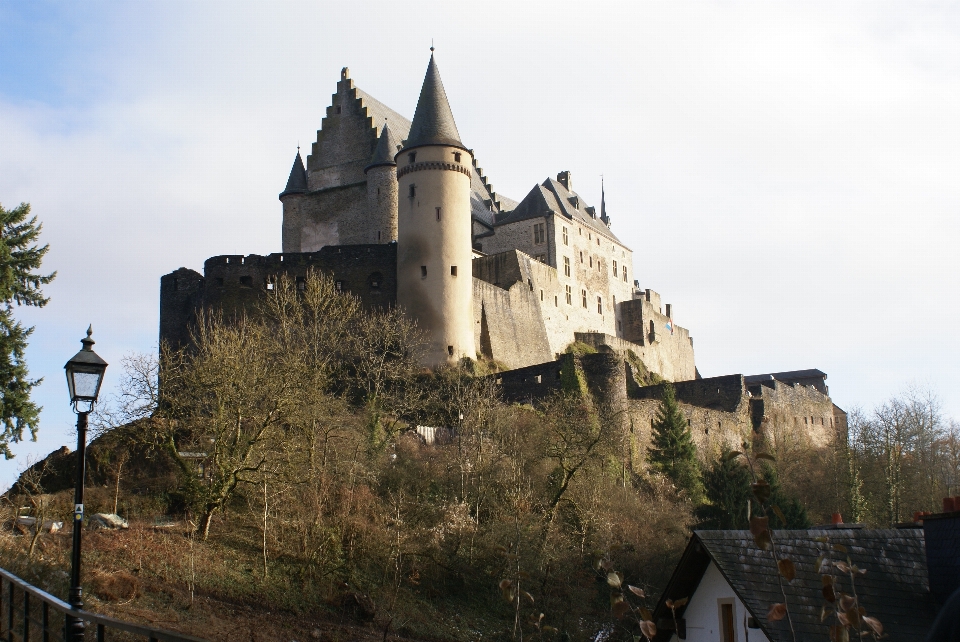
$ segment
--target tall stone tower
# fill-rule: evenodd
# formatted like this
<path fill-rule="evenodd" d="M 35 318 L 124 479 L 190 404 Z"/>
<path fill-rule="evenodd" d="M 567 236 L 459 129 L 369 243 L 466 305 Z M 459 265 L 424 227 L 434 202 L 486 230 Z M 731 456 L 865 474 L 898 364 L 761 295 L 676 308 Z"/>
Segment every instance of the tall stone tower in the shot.
<path fill-rule="evenodd" d="M 408 138 L 396 157 L 398 192 L 397 302 L 426 334 L 428 344 L 425 365 L 433 366 L 455 362 L 464 356 L 475 355 L 473 304 L 470 188 L 473 155 L 461 142 L 434 58 L 432 53 Z"/>
<path fill-rule="evenodd" d="M 369 240 L 374 243 L 389 243 L 397 240 L 398 195 L 397 166 L 394 158 L 397 153 L 399 142 L 390 130 L 388 124 L 384 124 L 377 146 L 369 164 L 365 169 L 367 185 L 367 215 L 371 223 L 370 232 L 374 237 Z"/>

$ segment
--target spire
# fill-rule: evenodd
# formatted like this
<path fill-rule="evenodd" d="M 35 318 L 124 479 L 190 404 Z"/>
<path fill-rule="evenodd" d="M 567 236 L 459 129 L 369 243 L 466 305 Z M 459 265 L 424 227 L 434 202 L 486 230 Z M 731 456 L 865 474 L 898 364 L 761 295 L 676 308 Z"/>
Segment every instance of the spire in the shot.
<path fill-rule="evenodd" d="M 374 167 L 385 165 L 397 165 L 394 159 L 398 150 L 399 142 L 396 136 L 390 131 L 386 122 L 385 122 L 375 150 L 370 162 L 363 171 L 365 172 Z"/>
<path fill-rule="evenodd" d="M 601 218 L 600 216 L 601 221 L 609 227 L 610 225 L 610 220 L 606 213 L 605 205 L 605 201 L 604 180 L 601 174 Z"/>
<path fill-rule="evenodd" d="M 282 197 L 292 194 L 304 193 L 308 192 L 307 179 L 306 171 L 302 160 L 298 146 L 296 158 L 293 163 L 285 189 L 279 196 Z"/>
<path fill-rule="evenodd" d="M 434 58 L 433 52 L 431 56 L 422 87 L 409 135 L 404 145 L 404 149 L 427 145 L 448 145 L 466 149 L 461 141 Z"/>

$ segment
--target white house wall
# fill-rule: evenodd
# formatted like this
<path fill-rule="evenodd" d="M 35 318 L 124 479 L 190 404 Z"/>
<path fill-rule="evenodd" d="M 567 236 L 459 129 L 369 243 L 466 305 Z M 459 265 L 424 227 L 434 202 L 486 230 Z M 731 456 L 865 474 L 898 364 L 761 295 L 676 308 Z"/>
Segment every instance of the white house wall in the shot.
<path fill-rule="evenodd" d="M 724 578 L 715 564 L 711 562 L 694 594 L 690 596 L 690 600 L 684 614 L 686 621 L 686 642 L 721 642 L 720 602 L 732 598 L 734 608 L 735 642 L 769 642 L 760 629 L 745 629 L 745 619 L 750 615 L 731 587 Z M 671 642 L 679 642 L 675 633 L 671 638 Z"/>

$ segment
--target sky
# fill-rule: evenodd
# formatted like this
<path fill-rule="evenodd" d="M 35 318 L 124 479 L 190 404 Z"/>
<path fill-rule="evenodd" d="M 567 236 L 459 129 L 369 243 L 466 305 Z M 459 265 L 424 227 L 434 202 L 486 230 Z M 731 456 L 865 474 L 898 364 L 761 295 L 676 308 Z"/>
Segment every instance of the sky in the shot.
<path fill-rule="evenodd" d="M 693 337 L 698 368 L 703 376 L 818 368 L 827 373 L 833 400 L 843 408 L 872 408 L 914 384 L 938 393 L 945 415 L 960 418 L 960 341 L 955 330 L 960 256 L 960 4 L 925 2 L 533 2 L 148 2 L 0 1 L 0 203 L 9 208 L 29 201 L 50 247 L 43 268 L 58 272 L 44 309 L 18 309 L 18 318 L 35 328 L 27 355 L 32 376 L 44 379 L 33 395 L 43 408 L 38 440 L 15 445 L 13 461 L 0 460 L 0 489 L 7 487 L 25 465 L 76 439 L 62 368 L 92 322 L 97 352 L 109 362 L 103 394 L 109 396 L 121 378 L 123 355 L 156 351 L 160 276 L 182 266 L 200 270 L 207 256 L 281 251 L 281 192 L 298 145 L 309 149 L 344 65 L 358 86 L 411 119 L 432 43 L 459 131 L 497 192 L 519 200 L 536 184 L 567 169 L 587 203 L 599 204 L 601 174 L 614 233 L 634 251 L 634 271 L 642 287 L 658 290 Z"/>

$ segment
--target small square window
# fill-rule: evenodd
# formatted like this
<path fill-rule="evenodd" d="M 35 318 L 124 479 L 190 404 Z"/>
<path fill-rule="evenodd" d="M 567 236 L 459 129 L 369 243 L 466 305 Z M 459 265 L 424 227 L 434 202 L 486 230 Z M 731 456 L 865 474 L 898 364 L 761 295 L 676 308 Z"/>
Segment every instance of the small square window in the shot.
<path fill-rule="evenodd" d="M 408 154 L 409 163 L 412 164 L 416 162 L 416 152 L 412 152 Z"/>
<path fill-rule="evenodd" d="M 421 276 L 422 278 L 426 278 L 427 274 L 427 266 L 423 265 L 421 267 Z"/>
<path fill-rule="evenodd" d="M 457 277 L 457 266 L 451 266 L 451 276 Z"/>
<path fill-rule="evenodd" d="M 416 195 L 416 185 L 412 184 L 409 187 L 409 197 L 413 199 Z"/>
<path fill-rule="evenodd" d="M 453 155 L 456 163 L 460 163 L 461 161 L 461 153 L 459 152 L 454 152 Z"/>
<path fill-rule="evenodd" d="M 338 280 L 336 281 L 335 282 L 335 287 L 336 291 L 341 292 L 343 291 L 344 287 L 344 283 L 342 280 Z"/>
<path fill-rule="evenodd" d="M 252 287 L 252 277 L 248 276 L 242 276 L 241 275 L 240 280 L 241 287 Z"/>

